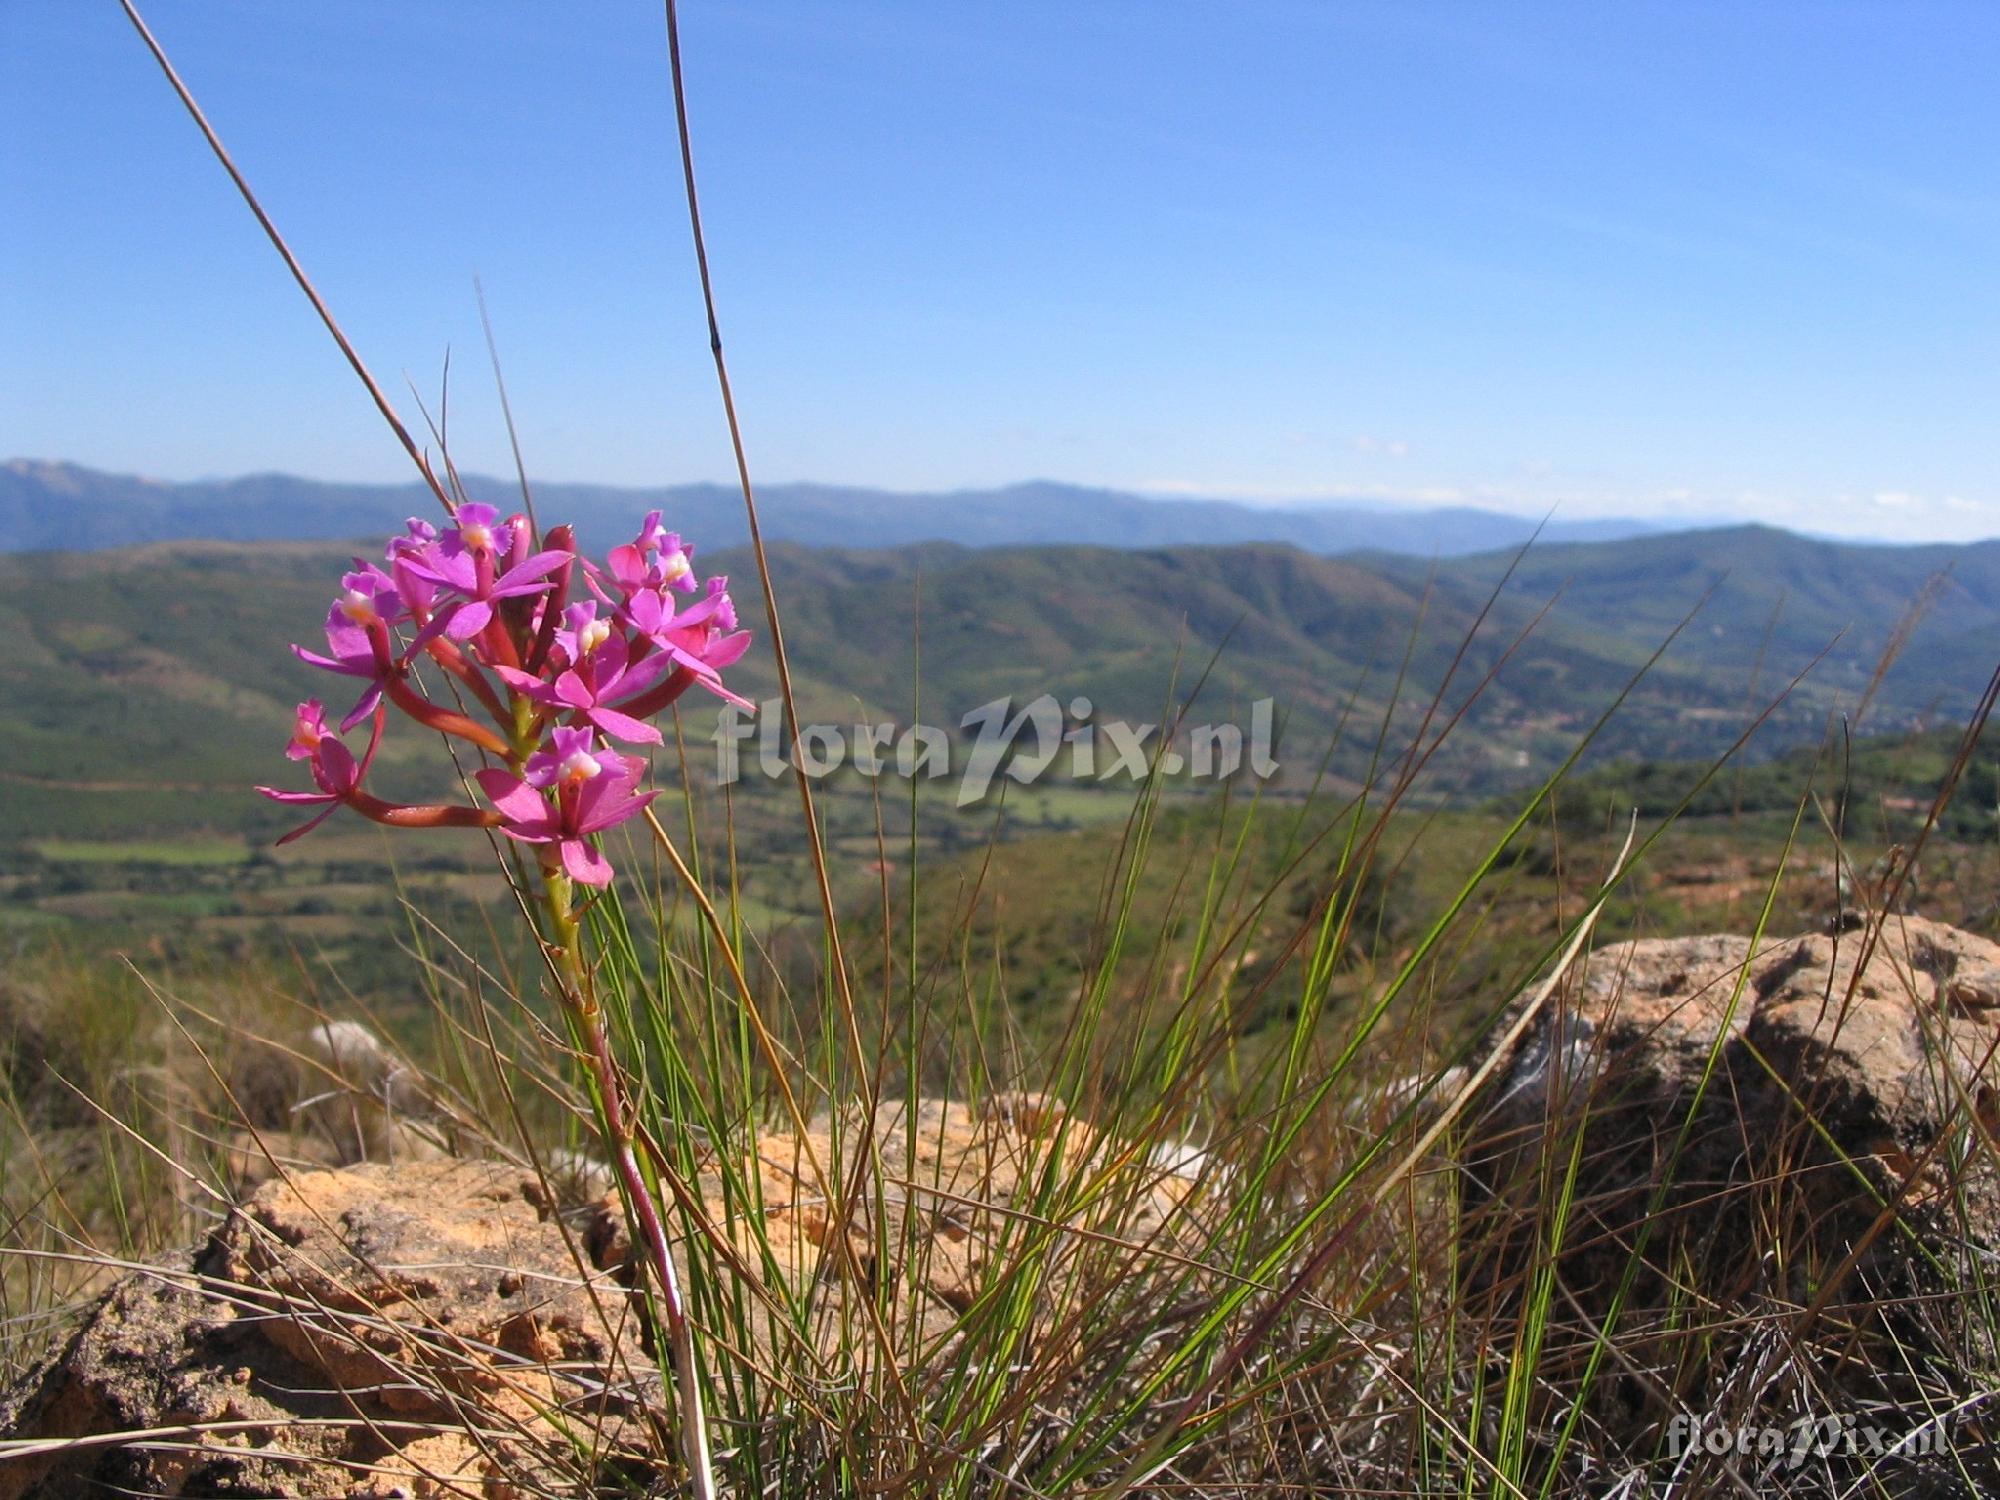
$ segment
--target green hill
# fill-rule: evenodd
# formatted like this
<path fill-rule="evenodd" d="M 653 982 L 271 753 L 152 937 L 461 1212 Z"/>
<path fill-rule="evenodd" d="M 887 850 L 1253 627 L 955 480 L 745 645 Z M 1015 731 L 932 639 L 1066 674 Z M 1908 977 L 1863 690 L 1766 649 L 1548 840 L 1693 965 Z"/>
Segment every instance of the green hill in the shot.
<path fill-rule="evenodd" d="M 1516 565 L 1508 596 L 1524 602 L 1561 593 L 1561 627 L 1638 644 L 1656 640 L 1705 599 L 1676 656 L 1715 681 L 1771 687 L 1789 678 L 1831 644 L 1833 648 L 1806 690 L 1816 704 L 1855 706 L 1914 605 L 1923 606 L 1897 663 L 1882 682 L 1876 709 L 1894 722 L 1927 713 L 1959 714 L 1972 703 L 2000 656 L 2000 543 L 1903 546 L 1837 544 L 1757 525 L 1600 543 L 1533 547 Z M 1506 553 L 1441 563 L 1441 575 L 1465 587 L 1492 587 L 1516 559 Z M 1369 564 L 1408 583 L 1422 574 L 1409 559 L 1377 557 Z"/>
<path fill-rule="evenodd" d="M 1759 742 L 1770 753 L 1818 736 L 1828 712 L 1855 707 L 1909 603 L 1933 586 L 1937 597 L 1877 695 L 1869 725 L 1889 730 L 1964 711 L 1985 680 L 2000 633 L 2000 548 L 1847 548 L 1753 528 L 1531 551 L 1483 625 L 1478 612 L 1507 563 L 1496 555 L 1419 568 L 1402 559 L 1328 559 L 1273 545 L 1140 550 L 923 546 L 881 552 L 777 546 L 772 555 L 805 715 L 832 723 L 910 719 L 918 680 L 924 722 L 950 728 L 991 699 L 1088 696 L 1100 718 L 1156 723 L 1176 684 L 1181 702 L 1218 653 L 1189 719 L 1243 722 L 1253 699 L 1271 698 L 1283 723 L 1279 758 L 1293 776 L 1315 770 L 1350 699 L 1354 705 L 1336 771 L 1362 774 L 1373 732 L 1401 681 L 1402 729 L 1409 729 L 1470 635 L 1445 700 L 1455 707 L 1489 671 L 1497 673 L 1437 766 L 1439 791 L 1496 792 L 1547 773 L 1681 617 L 1712 589 L 1713 597 L 1603 736 L 1604 755 L 1643 759 L 1712 755 L 1730 743 L 1759 702 L 1839 635 L 1847 633 Z M 0 556 L 0 624 L 11 647 L 0 667 L 0 839 L 63 830 L 138 836 L 211 825 L 265 834 L 282 818 L 244 793 L 248 782 L 272 775 L 290 703 L 340 686 L 294 662 L 284 643 L 311 640 L 348 549 L 308 543 L 175 543 L 117 551 Z M 744 554 L 703 555 L 704 568 L 731 574 L 747 624 L 761 625 L 754 570 Z M 384 775 L 419 780 L 430 750 L 408 735 L 391 737 Z M 776 692 L 770 654 L 758 648 L 736 670 L 738 688 L 761 700 Z M 1558 604 L 1524 641 L 1516 638 L 1555 594 Z"/>

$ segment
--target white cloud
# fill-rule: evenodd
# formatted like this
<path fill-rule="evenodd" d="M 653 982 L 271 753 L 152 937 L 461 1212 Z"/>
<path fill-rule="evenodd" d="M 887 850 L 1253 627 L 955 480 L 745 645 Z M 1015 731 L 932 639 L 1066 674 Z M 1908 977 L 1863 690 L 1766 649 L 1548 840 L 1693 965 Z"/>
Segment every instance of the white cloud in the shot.
<path fill-rule="evenodd" d="M 1733 491 L 1683 484 L 1628 488 L 1595 476 L 1560 475 L 1481 483 L 1382 483 L 1379 478 L 1350 473 L 1347 477 L 1318 477 L 1291 484 L 1180 476 L 1131 482 L 1105 480 L 1117 487 L 1166 496 L 1213 498 L 1273 507 L 1345 504 L 1419 507 L 1472 506 L 1538 519 L 1547 513 L 1569 520 L 1597 517 L 1648 518 L 1670 523 L 1716 525 L 1757 522 L 1825 536 L 1888 541 L 1967 541 L 2000 534 L 2000 503 L 1990 499 L 1889 488 L 1814 491 L 1744 488 Z M 1378 460 L 1389 447 L 1376 439 Z M 1375 463 L 1359 465 L 1374 475 Z"/>
<path fill-rule="evenodd" d="M 1410 450 L 1408 442 L 1400 439 L 1384 439 L 1368 434 L 1358 434 L 1353 440 L 1352 445 L 1355 451 L 1366 454 L 1380 453 L 1395 458 L 1406 457 Z"/>
<path fill-rule="evenodd" d="M 1171 477 L 1146 479 L 1115 486 L 1162 496 L 1226 499 L 1265 505 L 1386 502 L 1431 505 L 1512 503 L 1496 494 L 1446 485 L 1416 486 L 1388 486 L 1365 480 L 1292 486 L 1260 485 Z"/>

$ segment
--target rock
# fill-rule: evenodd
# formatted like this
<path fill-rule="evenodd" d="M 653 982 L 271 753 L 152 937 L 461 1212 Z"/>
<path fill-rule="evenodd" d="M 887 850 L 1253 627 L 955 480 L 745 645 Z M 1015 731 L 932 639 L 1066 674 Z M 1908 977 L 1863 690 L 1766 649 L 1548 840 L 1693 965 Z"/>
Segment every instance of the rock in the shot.
<path fill-rule="evenodd" d="M 701 1185 L 707 1219 L 725 1229 L 745 1266 L 772 1266 L 794 1289 L 820 1279 L 817 1333 L 823 1353 L 835 1348 L 841 1319 L 854 1313 L 851 1294 L 887 1285 L 896 1289 L 882 1316 L 900 1346 L 944 1358 L 955 1326 L 986 1284 L 996 1255 L 1018 1244 L 1049 1178 L 1071 1184 L 1107 1167 L 1118 1143 L 1047 1095 L 1016 1092 L 997 1096 L 980 1107 L 934 1099 L 882 1103 L 874 1116 L 875 1159 L 854 1170 L 867 1133 L 865 1114 L 849 1109 L 837 1125 L 826 1114 L 809 1121 L 805 1133 L 769 1132 L 756 1143 L 764 1210 L 757 1224 L 721 1196 L 720 1173 L 705 1173 Z M 1204 1151 L 1191 1144 L 1166 1141 L 1127 1166 L 1133 1190 L 1101 1193 L 1099 1207 L 1069 1219 L 1065 1227 L 1121 1237 L 1140 1244 L 1163 1244 L 1187 1232 L 1197 1186 L 1208 1168 Z M 599 1203 L 591 1243 L 599 1264 L 623 1267 L 632 1254 L 616 1194 Z M 1068 1233 L 1054 1240 L 1048 1268 L 1090 1241 Z M 845 1215 L 830 1207 L 818 1173 L 841 1172 L 832 1197 L 849 1197 Z M 877 1243 L 897 1246 L 892 1264 L 877 1264 Z M 1047 1329 L 1039 1319 L 1027 1330 L 1030 1343 Z"/>
<path fill-rule="evenodd" d="M 1582 1139 L 1571 1217 L 1555 1260 L 1563 1320 L 1602 1319 L 1643 1241 L 1643 1264 L 1623 1295 L 1621 1329 L 1662 1331 L 1637 1359 L 1686 1400 L 1716 1386 L 1758 1328 L 1850 1340 L 1837 1380 L 1933 1361 L 1918 1374 L 1946 1379 L 1978 1332 L 1967 1300 L 1950 1294 L 2000 1247 L 2000 1188 L 1994 1132 L 2000 1121 L 2000 945 L 1934 922 L 1892 913 L 1857 929 L 1763 942 L 1725 936 L 1625 942 L 1597 950 L 1505 1057 L 1472 1107 L 1462 1160 L 1495 1225 L 1480 1274 L 1503 1317 L 1517 1307 L 1532 1270 L 1547 1259 L 1548 1212 L 1579 1131 Z M 1885 1363 L 1851 1357 L 1877 1346 Z"/>
<path fill-rule="evenodd" d="M 244 1494 L 305 1497 L 576 1494 L 606 1481 L 637 1493 L 661 1448 L 647 1415 L 666 1406 L 624 1285 L 632 1256 L 615 1198 L 595 1205 L 575 1232 L 558 1213 L 560 1187 L 500 1164 L 435 1160 L 295 1172 L 261 1186 L 195 1258 L 128 1277 L 98 1306 L 66 1349 L 0 1402 L 0 1430 L 12 1437 L 74 1437 L 181 1428 L 150 1443 L 107 1444 L 15 1459 L 0 1469 L 0 1500 L 49 1500 L 103 1486 L 161 1496 Z M 1144 1253 L 1098 1235 L 1043 1232 L 1040 1216 L 1053 1206 L 1067 1227 L 1154 1244 L 1181 1234 L 1193 1213 L 1202 1153 L 1188 1145 L 1130 1151 L 1043 1095 L 1006 1095 L 980 1109 L 934 1100 L 883 1105 L 873 1116 L 875 1151 L 864 1149 L 870 1117 L 857 1109 L 755 1141 L 762 1207 L 729 1202 L 713 1165 L 694 1175 L 706 1228 L 772 1296 L 750 1296 L 750 1356 L 768 1358 L 800 1336 L 790 1317 L 772 1318 L 767 1306 L 813 1292 L 812 1353 L 824 1359 L 843 1347 L 839 1328 L 872 1307 L 903 1359 L 948 1357 L 1006 1248 L 1043 1235 L 1042 1273 L 1073 1256 L 1132 1257 Z M 1051 1335 L 1049 1311 L 1032 1298 L 1016 1349 Z M 1084 1185 L 1124 1172 L 1132 1190 L 1083 1194 Z M 855 1191 L 823 1194 L 816 1163 Z"/>
<path fill-rule="evenodd" d="M 476 1495 L 496 1500 L 575 1485 L 595 1467 L 639 1463 L 655 1450 L 650 1429 L 634 1416 L 657 1398 L 658 1376 L 637 1345 L 607 1333 L 629 1317 L 627 1296 L 607 1277 L 580 1272 L 559 1225 L 540 1214 L 521 1172 L 491 1163 L 435 1162 L 311 1172 L 262 1188 L 192 1261 L 130 1276 L 98 1306 L 64 1352 L 0 1403 L 0 1428 L 13 1437 L 70 1437 L 169 1428 L 155 1443 L 79 1448 L 0 1466 L 0 1500 L 114 1490 L 165 1496 L 259 1494 L 275 1496 Z M 562 1428 L 592 1439 L 581 1459 Z"/>

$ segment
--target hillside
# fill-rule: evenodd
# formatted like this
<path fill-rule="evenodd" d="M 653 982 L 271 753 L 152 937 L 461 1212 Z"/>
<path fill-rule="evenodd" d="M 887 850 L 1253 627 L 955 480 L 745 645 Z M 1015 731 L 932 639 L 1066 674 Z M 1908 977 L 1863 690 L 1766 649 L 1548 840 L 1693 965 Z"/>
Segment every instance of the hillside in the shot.
<path fill-rule="evenodd" d="M 1192 715 L 1243 723 L 1252 699 L 1270 697 L 1285 725 L 1279 756 L 1310 775 L 1349 696 L 1358 726 L 1380 719 L 1413 630 L 1405 698 L 1419 703 L 1442 679 L 1480 601 L 1469 589 L 1447 583 L 1426 602 L 1421 588 L 1353 564 L 1274 547 L 1117 551 L 1077 548 L 968 550 L 937 546 L 886 552 L 777 548 L 773 558 L 807 715 L 833 723 L 908 719 L 919 661 L 924 721 L 952 730 L 968 712 L 998 697 L 1089 696 L 1102 716 L 1155 723 L 1177 677 L 1184 697 L 1213 654 L 1227 643 Z M 246 801 L 240 788 L 271 771 L 289 704 L 332 685 L 289 657 L 286 641 L 311 641 L 347 552 L 314 544 L 183 543 L 131 549 L 0 558 L 0 625 L 15 646 L 0 670 L 0 728 L 10 749 L 0 781 L 0 835 L 54 824 L 151 832 L 211 825 L 265 827 L 274 813 Z M 1476 710 L 1484 738 L 1457 747 L 1458 778 L 1471 785 L 1543 759 L 1618 689 L 1642 643 L 1545 626 L 1521 651 Z M 1718 715 L 1742 700 L 1669 665 L 1618 728 L 1619 738 L 1661 733 L 1683 709 Z M 1479 633 L 1461 671 L 1459 693 L 1496 662 L 1527 613 L 1510 605 Z M 746 557 L 724 553 L 702 561 L 735 577 L 748 621 L 756 622 L 754 572 Z M 755 651 L 733 680 L 759 700 L 776 691 L 769 654 Z M 385 773 L 404 774 L 400 757 L 418 747 L 392 741 Z M 1343 768 L 1359 772 L 1369 736 L 1358 733 Z M 1563 684 L 1564 714 L 1547 708 L 1553 683 Z"/>
<path fill-rule="evenodd" d="M 1936 712 L 1949 717 L 1963 712 L 1993 669 L 2000 635 L 2000 540 L 1960 545 L 1857 545 L 1818 540 L 1759 525 L 1587 544 L 1536 546 L 1520 558 L 1498 553 L 1441 563 L 1440 574 L 1467 588 L 1492 588 L 1512 566 L 1509 597 L 1526 603 L 1561 593 L 1560 618 L 1600 639 L 1658 640 L 1706 597 L 1689 633 L 1689 656 L 1698 649 L 1703 672 L 1718 679 L 1773 688 L 1829 644 L 1833 648 L 1816 677 L 1818 692 L 1837 690 L 1855 704 L 1913 606 L 1922 605 L 1899 665 L 1886 676 L 1876 703 L 1891 717 Z M 1405 558 L 1375 557 L 1368 564 L 1411 586 L 1424 572 Z"/>
<path fill-rule="evenodd" d="M 937 540 L 972 546 L 1077 544 L 1125 547 L 1272 542 L 1329 555 L 1365 549 L 1430 556 L 1521 545 L 1535 526 L 1516 517 L 1470 508 L 1414 510 L 1357 504 L 1280 509 L 1209 500 L 1156 499 L 1104 489 L 1037 481 L 995 489 L 914 494 L 807 483 L 773 484 L 759 489 L 765 535 L 808 545 L 880 548 Z M 170 484 L 67 464 L 16 459 L 0 465 L 0 551 L 95 549 L 172 540 L 328 540 L 390 531 L 434 503 L 420 484 L 382 485 L 324 483 L 282 474 Z M 546 512 L 570 517 L 589 546 L 609 545 L 629 530 L 632 517 L 656 507 L 667 511 L 687 533 L 720 547 L 748 541 L 738 490 L 706 483 L 646 488 L 537 481 L 534 491 Z M 1654 531 L 1648 523 L 1609 520 L 1556 523 L 1543 534 L 1553 539 L 1598 540 Z M 463 481 L 472 497 L 512 506 L 520 495 L 516 481 L 467 473 Z"/>
<path fill-rule="evenodd" d="M 1177 703 L 1216 659 L 1189 720 L 1245 723 L 1253 700 L 1273 699 L 1288 785 L 1314 774 L 1345 711 L 1349 726 L 1331 764 L 1337 775 L 1364 776 L 1375 732 L 1402 675 L 1397 747 L 1438 685 L 1509 558 L 1491 555 L 1422 568 L 1394 558 L 1335 560 L 1272 545 L 1225 548 L 965 548 L 937 544 L 884 551 L 779 546 L 772 552 L 805 715 L 823 723 L 909 722 L 918 682 L 924 722 L 955 731 L 966 714 L 999 697 L 1089 697 L 1099 717 L 1154 724 L 1177 682 Z M 1595 753 L 1630 759 L 1716 755 L 1784 682 L 1839 635 L 1833 650 L 1758 741 L 1761 753 L 1817 738 L 1830 712 L 1852 711 L 1906 608 L 1941 571 L 1947 578 L 1876 697 L 1865 726 L 1889 731 L 1962 715 L 1984 682 L 2000 627 L 2000 548 L 1850 548 L 1753 528 L 1537 550 L 1521 561 L 1507 595 L 1475 635 L 1446 698 L 1454 706 L 1512 651 L 1432 770 L 1431 790 L 1480 794 L 1530 783 L 1553 769 L 1675 623 L 1712 588 L 1713 598 L 1608 727 Z M 315 543 L 207 543 L 0 558 L 0 623 L 13 647 L 0 669 L 0 840 L 54 828 L 127 837 L 206 827 L 275 833 L 280 816 L 242 791 L 271 772 L 288 705 L 330 685 L 284 652 L 286 641 L 311 639 L 347 550 Z M 449 772 L 408 739 L 391 742 L 382 774 L 435 782 Z M 703 569 L 733 574 L 746 622 L 760 623 L 754 571 L 747 556 L 704 552 Z M 734 681 L 753 699 L 776 692 L 770 655 L 760 648 L 739 665 Z M 1559 593 L 1555 609 L 1517 646 L 1533 613 Z"/>
<path fill-rule="evenodd" d="M 1089 697 L 1098 717 L 1151 725 L 1209 669 L 1190 721 L 1245 723 L 1252 699 L 1272 698 L 1281 722 L 1274 801 L 1291 806 L 1327 762 L 1336 799 L 1364 779 L 1401 673 L 1401 705 L 1382 744 L 1398 755 L 1470 632 L 1445 702 L 1455 708 L 1490 671 L 1494 678 L 1426 771 L 1415 806 L 1458 805 L 1438 826 L 1442 863 L 1408 872 L 1420 897 L 1498 831 L 1497 809 L 1556 769 L 1670 628 L 1713 587 L 1715 597 L 1616 713 L 1561 802 L 1562 846 L 1578 854 L 1636 807 L 1649 819 L 1666 813 L 1752 717 L 1752 667 L 1767 696 L 1844 628 L 1848 635 L 1694 811 L 1720 821 L 1663 880 L 1671 910 L 1700 908 L 1711 895 L 1699 871 L 1737 867 L 1744 828 L 1778 841 L 1834 712 L 1854 708 L 1882 641 L 1938 568 L 1954 568 L 1937 606 L 1915 631 L 1861 727 L 1894 736 L 1856 754 L 1853 774 L 1870 781 L 1854 831 L 1890 843 L 1881 805 L 1920 806 L 1943 772 L 1943 741 L 1905 732 L 1961 714 L 1985 679 L 1994 549 L 1856 549 L 1753 530 L 1531 552 L 1502 602 L 1477 624 L 1504 559 L 1477 557 L 1429 571 L 1382 558 L 1333 560 L 1282 547 L 772 549 L 803 714 L 817 724 L 925 723 L 958 732 L 964 715 L 998 698 Z M 0 557 L 0 744 L 0 924 L 104 923 L 107 940 L 202 947 L 227 939 L 312 945 L 354 986 L 395 983 L 397 960 L 378 935 L 399 925 L 397 891 L 481 927 L 470 905 L 504 894 L 483 841 L 450 835 L 396 837 L 347 818 L 284 850 L 270 844 L 296 817 L 250 794 L 254 782 L 295 782 L 280 750 L 293 702 L 340 686 L 296 663 L 284 643 L 312 639 L 349 550 L 320 543 L 202 543 Z M 1075 785 L 1059 779 L 959 810 L 950 778 L 919 786 L 922 863 L 982 850 L 991 834 L 1024 842 L 990 868 L 992 887 L 1025 922 L 1013 958 L 1022 995 L 1042 993 L 1087 930 L 1096 855 L 1130 809 L 1130 780 Z M 789 786 L 751 775 L 728 803 L 739 898 L 762 929 L 779 933 L 817 908 Z M 859 901 L 910 837 L 908 787 L 842 772 L 825 785 L 821 809 L 839 898 Z M 453 772 L 427 736 L 391 734 L 375 777 L 388 796 L 444 794 Z M 732 685 L 758 701 L 777 691 L 750 558 L 725 551 L 699 560 L 730 576 L 759 645 L 732 672 Z M 1978 762 L 1953 837 L 1985 838 L 1996 789 Z M 692 768 L 704 782 L 714 766 L 712 705 L 699 699 L 683 717 Z M 1204 826 L 1204 787 L 1180 791 L 1170 828 Z M 718 837 L 712 796 L 701 818 L 705 848 Z M 1555 608 L 1522 640 L 1536 610 L 1560 590 Z M 1747 901 L 1754 885 L 1717 886 Z"/>

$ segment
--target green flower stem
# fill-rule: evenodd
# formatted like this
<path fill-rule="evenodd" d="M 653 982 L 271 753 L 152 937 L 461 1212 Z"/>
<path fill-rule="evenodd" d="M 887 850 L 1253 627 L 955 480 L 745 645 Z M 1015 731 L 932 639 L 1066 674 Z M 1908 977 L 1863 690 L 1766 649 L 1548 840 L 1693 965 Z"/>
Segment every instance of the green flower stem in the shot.
<path fill-rule="evenodd" d="M 559 871 L 545 871 L 544 892 L 551 923 L 552 951 L 561 980 L 561 995 L 596 1085 L 600 1127 L 620 1181 L 636 1240 L 643 1244 L 659 1294 L 658 1304 L 667 1333 L 680 1408 L 680 1440 L 695 1495 L 701 1500 L 713 1500 L 715 1493 L 706 1419 L 695 1359 L 693 1334 L 657 1202 L 644 1179 L 634 1150 L 632 1120 L 623 1080 L 611 1054 L 609 1038 L 580 951 L 580 930 L 572 904 L 572 881 Z"/>

